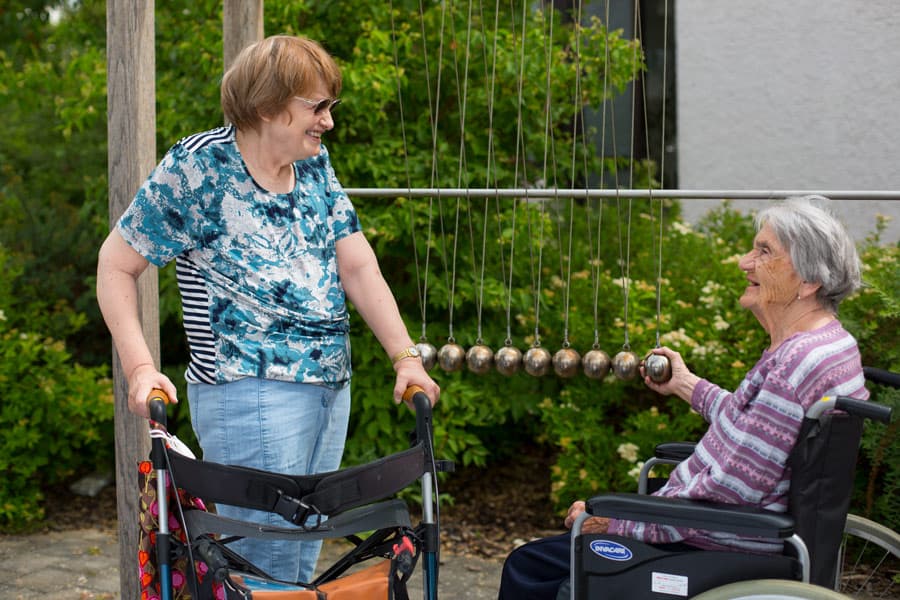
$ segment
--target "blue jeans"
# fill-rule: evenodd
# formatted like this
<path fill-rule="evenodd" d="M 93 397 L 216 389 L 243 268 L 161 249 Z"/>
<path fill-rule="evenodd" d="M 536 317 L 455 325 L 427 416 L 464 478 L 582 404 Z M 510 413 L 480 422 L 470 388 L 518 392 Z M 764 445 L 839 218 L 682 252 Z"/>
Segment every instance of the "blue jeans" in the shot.
<path fill-rule="evenodd" d="M 188 397 L 192 423 L 205 460 L 287 474 L 303 475 L 336 470 L 340 465 L 346 437 L 350 408 L 350 385 L 338 390 L 318 385 L 246 378 L 230 383 L 217 385 L 188 384 Z M 229 546 L 273 577 L 279 580 L 309 582 L 312 578 L 321 547 L 321 541 L 306 542 L 244 539 Z M 281 527 L 290 527 L 289 523 L 276 514 L 222 505 L 217 512 L 226 517 Z"/>

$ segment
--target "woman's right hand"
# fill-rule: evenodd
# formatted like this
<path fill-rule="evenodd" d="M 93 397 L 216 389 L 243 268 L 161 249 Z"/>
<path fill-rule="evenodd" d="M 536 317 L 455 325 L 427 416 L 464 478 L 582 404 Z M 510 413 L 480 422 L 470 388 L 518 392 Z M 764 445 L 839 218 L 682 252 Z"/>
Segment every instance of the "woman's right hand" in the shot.
<path fill-rule="evenodd" d="M 161 389 L 168 397 L 170 402 L 177 403 L 176 388 L 169 378 L 159 371 L 151 364 L 142 364 L 133 369 L 128 379 L 128 406 L 130 411 L 139 416 L 149 419 L 149 398 L 153 389 Z"/>
<path fill-rule="evenodd" d="M 666 347 L 659 347 L 652 350 L 653 354 L 665 356 L 669 360 L 672 374 L 669 380 L 661 383 L 654 382 L 647 374 L 642 362 L 640 369 L 641 374 L 647 387 L 663 395 L 675 395 L 686 401 L 690 401 L 695 385 L 701 379 L 690 371 L 679 353 Z"/>

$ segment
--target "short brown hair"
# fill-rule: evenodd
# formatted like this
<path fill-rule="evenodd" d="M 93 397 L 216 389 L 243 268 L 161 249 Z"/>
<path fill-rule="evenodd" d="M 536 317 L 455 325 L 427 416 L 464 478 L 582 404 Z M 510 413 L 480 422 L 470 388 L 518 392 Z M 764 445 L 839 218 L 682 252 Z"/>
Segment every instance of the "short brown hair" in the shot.
<path fill-rule="evenodd" d="M 239 129 L 255 128 L 263 116 L 272 116 L 283 110 L 292 96 L 309 94 L 322 81 L 333 98 L 339 97 L 342 83 L 340 70 L 332 57 L 316 42 L 305 37 L 282 35 L 268 37 L 243 49 L 223 76 L 221 88 L 221 103 L 225 118 Z"/>

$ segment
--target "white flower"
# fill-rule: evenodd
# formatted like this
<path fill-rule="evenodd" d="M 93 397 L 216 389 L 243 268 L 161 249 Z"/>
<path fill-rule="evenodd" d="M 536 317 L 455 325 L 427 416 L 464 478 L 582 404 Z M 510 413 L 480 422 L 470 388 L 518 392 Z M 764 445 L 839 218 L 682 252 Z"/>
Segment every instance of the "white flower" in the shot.
<path fill-rule="evenodd" d="M 707 281 L 706 285 L 700 291 L 705 294 L 713 294 L 722 290 L 722 285 L 714 281 Z"/>
<path fill-rule="evenodd" d="M 726 347 L 720 342 L 716 340 L 711 340 L 705 345 L 701 345 L 694 348 L 693 347 L 692 354 L 700 358 L 705 358 L 708 356 L 720 356 L 727 353 Z"/>
<path fill-rule="evenodd" d="M 697 346 L 697 342 L 689 336 L 688 336 L 683 328 L 679 328 L 679 329 L 665 333 L 660 338 L 661 345 L 668 345 L 678 347 L 693 347 Z"/>
<path fill-rule="evenodd" d="M 731 325 L 723 319 L 721 315 L 717 314 L 714 316 L 713 326 L 715 329 L 720 331 L 728 329 Z"/>
<path fill-rule="evenodd" d="M 622 459 L 632 463 L 637 462 L 639 446 L 629 442 L 618 445 L 617 452 Z"/>
<path fill-rule="evenodd" d="M 644 461 L 638 461 L 632 469 L 628 471 L 628 476 L 637 481 L 639 481 L 640 473 L 644 465 Z"/>
<path fill-rule="evenodd" d="M 690 225 L 686 223 L 679 221 L 671 223 L 671 227 L 673 231 L 686 235 L 692 233 L 692 230 Z"/>

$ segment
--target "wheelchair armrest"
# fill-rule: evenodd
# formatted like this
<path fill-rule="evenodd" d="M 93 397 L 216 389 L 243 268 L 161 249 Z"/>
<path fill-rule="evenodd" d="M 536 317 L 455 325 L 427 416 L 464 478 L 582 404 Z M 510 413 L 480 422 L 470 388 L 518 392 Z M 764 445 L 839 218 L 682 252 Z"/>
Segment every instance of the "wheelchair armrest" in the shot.
<path fill-rule="evenodd" d="M 696 444 L 695 442 L 664 442 L 656 446 L 654 450 L 654 456 L 661 459 L 678 461 L 679 462 L 689 457 L 694 451 Z"/>
<path fill-rule="evenodd" d="M 592 515 L 692 528 L 751 536 L 785 539 L 794 534 L 794 519 L 787 515 L 752 507 L 674 498 L 622 493 L 613 493 L 594 497 L 586 501 L 586 511 Z"/>

